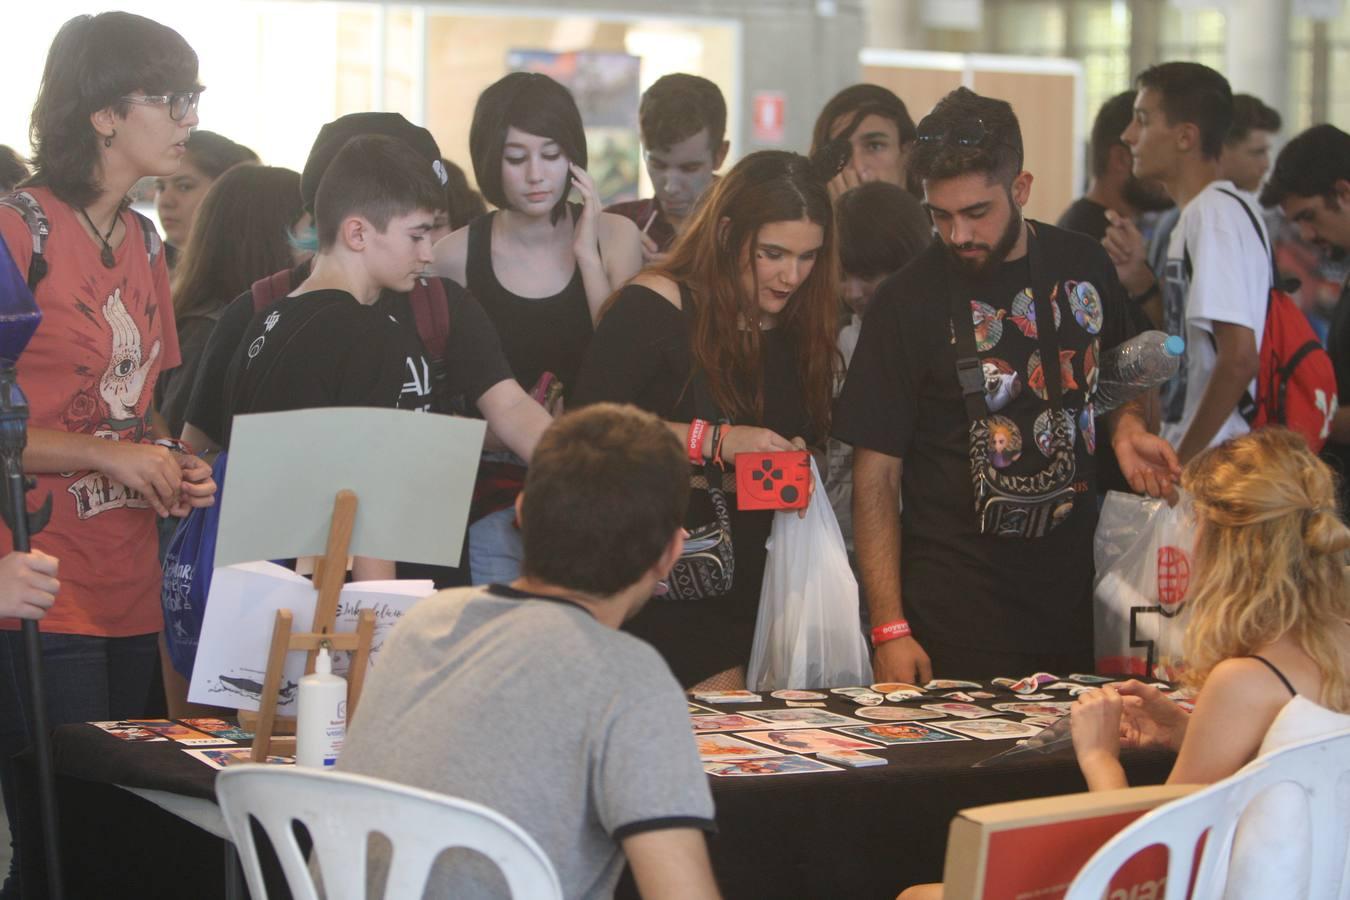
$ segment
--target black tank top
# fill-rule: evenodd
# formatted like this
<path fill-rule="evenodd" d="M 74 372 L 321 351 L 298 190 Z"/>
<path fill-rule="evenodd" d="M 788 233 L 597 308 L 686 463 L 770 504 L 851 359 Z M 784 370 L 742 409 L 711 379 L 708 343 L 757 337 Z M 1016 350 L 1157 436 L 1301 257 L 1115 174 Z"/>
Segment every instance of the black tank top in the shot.
<path fill-rule="evenodd" d="M 544 372 L 552 372 L 563 384 L 565 397 L 573 387 L 593 331 L 589 308 L 579 267 L 575 268 L 572 278 L 560 293 L 547 298 L 525 298 L 514 294 L 501 285 L 493 270 L 491 247 L 494 212 L 476 218 L 470 223 L 466 264 L 467 288 L 480 303 L 495 326 L 508 362 L 517 380 L 526 391 L 530 390 Z M 580 209 L 574 204 L 570 204 L 574 224 Z"/>

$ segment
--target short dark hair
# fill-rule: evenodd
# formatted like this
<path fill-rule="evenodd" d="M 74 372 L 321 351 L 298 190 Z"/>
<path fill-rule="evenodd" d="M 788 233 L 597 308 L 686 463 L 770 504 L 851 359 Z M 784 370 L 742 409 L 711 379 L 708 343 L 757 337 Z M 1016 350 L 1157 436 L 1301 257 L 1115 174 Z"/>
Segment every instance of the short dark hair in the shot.
<path fill-rule="evenodd" d="M 915 124 L 904 102 L 893 92 L 879 85 L 864 83 L 858 83 L 845 88 L 832 97 L 821 110 L 814 125 L 810 155 L 814 156 L 831 138 L 830 133 L 835 122 L 842 116 L 852 115 L 852 126 L 856 127 L 867 115 L 874 114 L 890 120 L 896 124 L 899 141 L 902 145 L 913 141 L 916 136 Z"/>
<path fill-rule="evenodd" d="M 917 142 L 911 158 L 911 170 L 920 181 L 937 181 L 972 173 L 983 173 L 991 179 L 999 179 L 1009 184 L 1023 168 L 1023 144 L 1018 118 L 1007 101 L 982 96 L 962 86 L 947 94 L 919 124 Z"/>
<path fill-rule="evenodd" d="M 445 201 L 444 189 L 418 153 L 402 141 L 381 135 L 365 135 L 350 139 L 335 156 L 320 179 L 315 202 L 315 223 L 321 250 L 333 247 L 342 222 L 351 215 L 359 215 L 371 222 L 378 232 L 383 233 L 393 218 L 421 210 L 433 211 L 443 208 Z"/>
<path fill-rule="evenodd" d="M 1342 180 L 1350 182 L 1350 135 L 1331 124 L 1321 124 L 1312 127 L 1298 135 L 1282 148 L 1273 167 L 1272 173 L 1260 196 L 1261 205 L 1268 207 L 1277 206 L 1291 195 L 1304 198 L 1318 196 L 1335 199 L 1335 183 Z"/>
<path fill-rule="evenodd" d="M 603 403 L 564 415 L 551 425 L 538 442 L 526 476 L 522 502 L 523 574 L 559 587 L 602 596 L 613 595 L 637 582 L 659 559 L 684 520 L 689 494 L 689 463 L 683 448 L 662 420 L 635 407 Z"/>
<path fill-rule="evenodd" d="M 470 152 L 475 178 L 484 197 L 496 207 L 505 208 L 507 204 L 501 177 L 503 151 L 508 129 L 514 127 L 526 133 L 546 138 L 557 143 L 569 161 L 585 169 L 588 162 L 586 140 L 581 116 L 573 96 L 563 85 L 542 73 L 514 72 L 505 76 L 484 90 L 476 103 L 469 136 Z M 564 189 L 562 196 L 551 217 L 555 223 L 563 213 L 569 191 Z"/>
<path fill-rule="evenodd" d="M 241 163 L 259 163 L 259 157 L 253 150 L 232 140 L 214 132 L 194 129 L 188 140 L 186 147 L 186 159 L 206 177 L 212 179 L 220 177 L 225 171 Z"/>
<path fill-rule="evenodd" d="M 9 193 L 30 175 L 26 161 L 11 147 L 4 145 L 0 145 L 0 193 Z"/>
<path fill-rule="evenodd" d="M 1249 94 L 1234 94 L 1233 99 L 1233 108 L 1232 121 L 1225 139 L 1227 144 L 1235 144 L 1246 139 L 1251 132 L 1257 130 L 1273 133 L 1280 131 L 1282 124 L 1282 118 L 1279 112 L 1268 106 L 1258 98 Z"/>
<path fill-rule="evenodd" d="M 1200 131 L 1202 153 L 1207 158 L 1216 159 L 1221 155 L 1223 143 L 1233 120 L 1233 95 L 1228 81 L 1217 71 L 1201 64 L 1190 62 L 1169 62 L 1149 67 L 1136 78 L 1136 87 L 1158 91 L 1162 110 L 1169 124 L 1189 123 L 1195 125 Z"/>
<path fill-rule="evenodd" d="M 31 120 L 33 184 L 47 186 L 62 200 L 74 206 L 87 206 L 99 197 L 102 188 L 94 179 L 100 157 L 99 140 L 89 116 L 110 106 L 123 118 L 130 106 L 118 98 L 139 90 L 151 95 L 199 89 L 197 55 L 178 32 L 150 19 L 124 12 L 76 16 L 64 24 L 51 44 Z"/>
<path fill-rule="evenodd" d="M 727 111 L 725 99 L 717 85 L 704 77 L 675 72 L 661 77 L 642 94 L 639 110 L 639 124 L 644 147 L 664 150 L 707 129 L 710 151 L 715 154 L 725 138 Z"/>
<path fill-rule="evenodd" d="M 449 227 L 453 230 L 457 230 L 488 211 L 481 194 L 471 187 L 462 168 L 447 158 L 440 158 L 447 177 L 445 189 L 447 198 Z"/>
<path fill-rule="evenodd" d="M 1092 176 L 1099 178 L 1105 175 L 1109 162 L 1111 148 L 1118 146 L 1125 146 L 1121 136 L 1130 124 L 1133 117 L 1133 106 L 1136 95 L 1136 91 L 1128 91 L 1118 94 L 1105 102 L 1100 108 L 1092 126 L 1089 152 Z"/>
<path fill-rule="evenodd" d="M 841 269 L 845 275 L 872 278 L 898 271 L 927 247 L 932 238 L 932 225 L 928 214 L 914 196 L 897 185 L 876 181 L 858 186 L 841 195 L 836 204 Z"/>

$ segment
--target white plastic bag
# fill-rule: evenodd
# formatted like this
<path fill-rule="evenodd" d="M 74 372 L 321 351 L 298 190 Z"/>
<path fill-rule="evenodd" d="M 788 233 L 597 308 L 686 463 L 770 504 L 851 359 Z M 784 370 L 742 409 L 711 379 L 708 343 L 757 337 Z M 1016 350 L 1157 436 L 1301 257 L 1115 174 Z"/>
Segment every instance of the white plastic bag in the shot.
<path fill-rule="evenodd" d="M 861 633 L 858 586 L 848 562 L 841 531 L 821 484 L 814 460 L 811 465 L 817 488 L 803 519 L 793 510 L 776 512 L 767 546 L 768 552 L 747 681 L 751 689 L 826 688 L 870 683 L 872 671 L 866 643 Z"/>
<path fill-rule="evenodd" d="M 1161 500 L 1109 491 L 1102 510 L 1093 546 L 1097 570 L 1094 597 L 1095 652 L 1097 672 L 1176 680 L 1184 669 L 1182 644 L 1187 620 L 1187 601 L 1193 576 L 1194 517 L 1190 498 L 1183 493 L 1174 507 Z"/>

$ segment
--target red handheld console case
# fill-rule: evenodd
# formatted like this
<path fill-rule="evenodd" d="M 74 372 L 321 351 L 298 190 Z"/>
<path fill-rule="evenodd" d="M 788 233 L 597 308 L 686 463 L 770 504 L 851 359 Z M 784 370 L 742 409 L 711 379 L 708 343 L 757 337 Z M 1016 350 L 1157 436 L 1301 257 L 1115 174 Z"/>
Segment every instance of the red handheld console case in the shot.
<path fill-rule="evenodd" d="M 801 451 L 738 454 L 735 460 L 737 492 L 737 508 L 741 510 L 772 509 L 798 509 L 806 507 L 809 499 L 811 475 L 809 451 Z"/>

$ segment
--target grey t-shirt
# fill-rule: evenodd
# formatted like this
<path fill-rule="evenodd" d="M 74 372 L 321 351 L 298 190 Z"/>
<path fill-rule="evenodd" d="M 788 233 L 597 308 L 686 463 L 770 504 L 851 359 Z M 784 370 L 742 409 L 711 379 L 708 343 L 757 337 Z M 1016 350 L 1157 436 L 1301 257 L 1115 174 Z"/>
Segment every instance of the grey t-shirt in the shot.
<path fill-rule="evenodd" d="M 567 898 L 609 898 L 624 864 L 619 841 L 635 833 L 669 827 L 713 828 L 713 803 L 688 722 L 685 697 L 662 658 L 646 643 L 598 623 L 588 611 L 570 602 L 533 596 L 501 586 L 445 590 L 419 603 L 393 628 L 367 685 L 337 767 L 345 771 L 382 778 L 482 803 L 512 819 L 538 842 L 553 862 Z M 438 868 L 427 896 L 506 897 L 505 885 L 494 866 L 462 857 Z"/>

